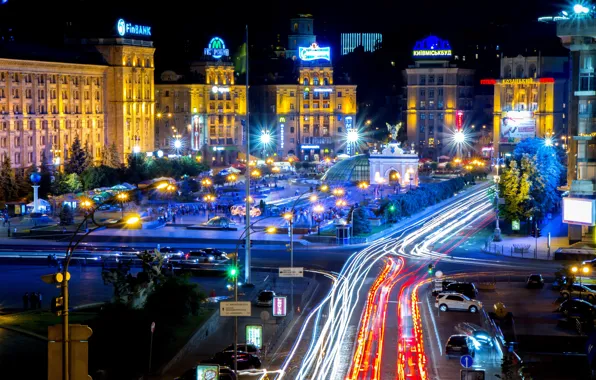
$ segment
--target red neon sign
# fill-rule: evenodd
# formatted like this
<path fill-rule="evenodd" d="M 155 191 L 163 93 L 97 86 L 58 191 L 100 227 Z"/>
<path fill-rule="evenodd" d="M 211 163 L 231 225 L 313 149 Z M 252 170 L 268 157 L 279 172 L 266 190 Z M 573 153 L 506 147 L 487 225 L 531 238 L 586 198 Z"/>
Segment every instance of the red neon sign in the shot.
<path fill-rule="evenodd" d="M 539 82 L 542 83 L 555 83 L 555 79 L 553 78 L 545 77 L 547 78 L 539 78 Z"/>
<path fill-rule="evenodd" d="M 463 111 L 458 110 L 457 112 L 456 110 L 456 126 L 457 130 L 461 130 L 463 125 Z"/>
<path fill-rule="evenodd" d="M 481 85 L 494 85 L 498 82 L 494 79 L 481 79 L 480 82 Z"/>

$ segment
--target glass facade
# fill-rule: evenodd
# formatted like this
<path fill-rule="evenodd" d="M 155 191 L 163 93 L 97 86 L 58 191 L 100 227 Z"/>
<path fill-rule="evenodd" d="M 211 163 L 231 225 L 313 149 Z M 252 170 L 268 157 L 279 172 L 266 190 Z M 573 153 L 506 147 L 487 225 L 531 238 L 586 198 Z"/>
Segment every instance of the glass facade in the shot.
<path fill-rule="evenodd" d="M 367 155 L 357 155 L 338 162 L 329 169 L 322 178 L 323 181 L 334 182 L 351 182 L 370 181 L 370 165 Z"/>

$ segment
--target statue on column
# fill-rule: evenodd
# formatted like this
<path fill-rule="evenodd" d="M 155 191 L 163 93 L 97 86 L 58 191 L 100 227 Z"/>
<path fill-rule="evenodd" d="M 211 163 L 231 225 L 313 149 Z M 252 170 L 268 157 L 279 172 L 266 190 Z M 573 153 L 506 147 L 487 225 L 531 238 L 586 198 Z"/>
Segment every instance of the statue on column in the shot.
<path fill-rule="evenodd" d="M 387 128 L 389 133 L 390 133 L 391 137 L 390 143 L 398 143 L 397 139 L 399 131 L 402 127 L 402 123 L 400 121 L 400 123 L 393 125 L 386 123 Z"/>

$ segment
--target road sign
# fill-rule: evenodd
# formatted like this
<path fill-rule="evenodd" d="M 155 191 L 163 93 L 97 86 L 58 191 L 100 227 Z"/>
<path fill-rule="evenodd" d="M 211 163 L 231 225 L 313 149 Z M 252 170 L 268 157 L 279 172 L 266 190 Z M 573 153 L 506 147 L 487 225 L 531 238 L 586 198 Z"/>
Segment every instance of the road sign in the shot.
<path fill-rule="evenodd" d="M 261 325 L 246 325 L 246 343 L 250 343 L 255 345 L 258 349 L 262 348 L 263 326 Z"/>
<path fill-rule="evenodd" d="M 220 316 L 227 316 L 236 317 L 251 316 L 251 303 L 248 301 L 240 301 L 236 302 L 232 301 L 221 301 L 220 304 Z"/>
<path fill-rule="evenodd" d="M 483 370 L 477 370 L 462 369 L 460 372 L 461 380 L 485 380 L 485 371 Z"/>
<path fill-rule="evenodd" d="M 303 277 L 303 267 L 280 267 L 279 270 L 279 277 Z"/>
<path fill-rule="evenodd" d="M 151 325 L 151 333 L 154 333 L 155 329 L 155 322 L 152 322 Z"/>
<path fill-rule="evenodd" d="M 472 356 L 468 355 L 464 355 L 460 358 L 460 362 L 461 364 L 464 368 L 468 368 L 472 367 L 473 363 L 473 359 Z"/>
<path fill-rule="evenodd" d="M 220 380 L 219 371 L 219 365 L 209 364 L 205 365 L 200 363 L 196 368 L 196 380 Z"/>
<path fill-rule="evenodd" d="M 273 316 L 278 317 L 282 317 L 287 315 L 287 298 L 285 297 L 277 296 L 273 298 Z"/>

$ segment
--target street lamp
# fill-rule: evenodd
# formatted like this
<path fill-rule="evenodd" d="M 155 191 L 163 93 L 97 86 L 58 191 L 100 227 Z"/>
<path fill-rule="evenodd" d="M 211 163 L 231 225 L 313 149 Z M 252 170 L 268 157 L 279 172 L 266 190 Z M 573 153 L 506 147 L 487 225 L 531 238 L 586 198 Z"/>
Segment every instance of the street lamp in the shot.
<path fill-rule="evenodd" d="M 121 214 L 123 219 L 124 217 L 124 204 L 128 199 L 128 194 L 124 192 L 122 192 L 117 194 L 117 199 L 120 201 L 121 205 Z"/>
<path fill-rule="evenodd" d="M 237 175 L 235 174 L 229 174 L 226 179 L 228 181 L 226 182 L 232 183 L 232 184 L 236 182 L 237 178 Z"/>
<path fill-rule="evenodd" d="M 209 187 L 213 185 L 213 181 L 209 178 L 207 177 L 202 180 L 201 181 L 201 185 L 204 187 Z"/>
<path fill-rule="evenodd" d="M 493 241 L 499 242 L 502 240 L 501 235 L 501 231 L 499 225 L 499 180 L 500 182 L 499 169 L 500 165 L 504 160 L 497 158 L 496 161 L 496 175 L 493 177 L 495 184 L 496 210 L 496 221 L 495 228 L 493 236 Z"/>
<path fill-rule="evenodd" d="M 316 202 L 318 200 L 318 196 L 316 194 L 312 194 L 309 198 L 310 201 L 312 202 Z"/>
<path fill-rule="evenodd" d="M 345 192 L 344 189 L 340 188 L 336 188 L 332 190 L 332 194 L 337 197 L 342 196 L 346 193 Z"/>
<path fill-rule="evenodd" d="M 317 234 L 320 235 L 320 227 L 322 220 L 322 215 L 325 209 L 323 205 L 319 204 L 318 204 L 313 207 L 313 211 L 317 214 L 319 215 L 318 218 L 318 223 Z"/>
<path fill-rule="evenodd" d="M 215 202 L 216 198 L 217 197 L 213 194 L 207 194 L 203 197 L 203 201 L 207 203 L 207 222 L 209 219 L 209 214 L 210 208 L 213 202 Z"/>

